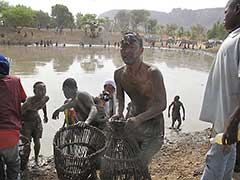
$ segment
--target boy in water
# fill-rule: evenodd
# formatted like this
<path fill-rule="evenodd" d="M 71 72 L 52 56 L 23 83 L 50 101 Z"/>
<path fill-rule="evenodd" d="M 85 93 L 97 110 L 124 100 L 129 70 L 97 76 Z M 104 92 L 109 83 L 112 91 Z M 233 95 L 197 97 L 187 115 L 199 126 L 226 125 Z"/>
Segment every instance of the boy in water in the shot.
<path fill-rule="evenodd" d="M 23 123 L 22 134 L 31 140 L 33 137 L 34 144 L 35 162 L 37 166 L 38 164 L 38 158 L 40 150 L 40 138 L 42 137 L 42 133 L 43 129 L 40 114 L 39 116 L 38 110 L 42 109 L 43 110 L 44 118 L 43 120 L 45 124 L 46 123 L 48 122 L 47 111 L 46 104 L 49 99 L 49 98 L 46 94 L 46 87 L 44 83 L 39 81 L 34 84 L 33 88 L 34 96 L 29 97 L 26 101 L 22 106 L 22 111 Z M 27 155 L 29 159 L 30 151 Z"/>
<path fill-rule="evenodd" d="M 172 126 L 169 128 L 173 129 L 174 127 L 175 122 L 178 121 L 178 124 L 177 129 L 180 129 L 181 123 L 181 118 L 180 109 L 182 106 L 183 113 L 183 117 L 182 119 L 184 122 L 185 118 L 185 110 L 182 102 L 178 100 L 181 98 L 179 96 L 175 96 L 174 99 L 174 100 L 170 105 L 168 109 L 168 117 L 170 117 L 170 111 L 172 106 L 173 106 L 172 111 Z"/>

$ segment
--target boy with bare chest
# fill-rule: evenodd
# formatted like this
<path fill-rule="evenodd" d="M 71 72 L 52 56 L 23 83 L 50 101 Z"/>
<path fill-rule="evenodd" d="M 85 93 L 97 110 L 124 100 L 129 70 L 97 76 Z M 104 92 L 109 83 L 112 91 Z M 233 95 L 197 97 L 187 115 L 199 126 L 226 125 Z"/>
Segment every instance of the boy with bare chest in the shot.
<path fill-rule="evenodd" d="M 34 84 L 33 88 L 34 96 L 29 97 L 26 101 L 22 106 L 22 113 L 23 121 L 22 134 L 27 137 L 31 142 L 32 137 L 33 138 L 34 144 L 35 162 L 37 166 L 38 164 L 38 159 L 41 143 L 40 145 L 40 140 L 42 136 L 43 129 L 40 115 L 39 115 L 38 111 L 42 109 L 43 111 L 44 116 L 43 120 L 46 124 L 48 121 L 46 104 L 49 99 L 49 98 L 46 94 L 46 87 L 44 83 L 39 81 Z M 27 155 L 29 158 L 30 153 Z"/>

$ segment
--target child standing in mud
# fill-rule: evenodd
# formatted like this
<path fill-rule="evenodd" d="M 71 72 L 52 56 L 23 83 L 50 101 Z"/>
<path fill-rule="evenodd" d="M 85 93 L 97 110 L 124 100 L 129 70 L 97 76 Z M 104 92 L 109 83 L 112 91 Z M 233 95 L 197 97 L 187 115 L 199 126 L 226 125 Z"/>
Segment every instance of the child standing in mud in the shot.
<path fill-rule="evenodd" d="M 184 122 L 185 118 L 185 109 L 182 102 L 178 100 L 181 98 L 179 96 L 175 96 L 174 99 L 174 100 L 170 105 L 168 109 L 168 117 L 170 117 L 170 111 L 172 106 L 173 106 L 172 111 L 172 124 L 170 128 L 171 129 L 173 129 L 176 121 L 178 121 L 178 124 L 177 129 L 180 130 L 180 127 L 182 123 L 182 119 Z M 181 120 L 181 116 L 180 109 L 181 107 L 183 111 L 183 117 Z"/>
<path fill-rule="evenodd" d="M 41 108 L 43 111 L 44 116 L 43 120 L 45 124 L 46 123 L 48 122 L 46 102 L 50 99 L 49 98 L 46 94 L 46 87 L 44 83 L 39 81 L 34 84 L 33 88 L 34 96 L 29 97 L 26 101 L 22 106 L 22 111 L 23 123 L 22 134 L 27 137 L 31 142 L 32 137 L 33 138 L 34 144 L 35 162 L 37 166 L 38 164 L 38 158 L 40 150 L 40 139 L 42 136 L 43 127 L 42 126 L 41 118 L 38 112 Z M 30 152 L 29 152 L 25 155 L 29 158 Z"/>

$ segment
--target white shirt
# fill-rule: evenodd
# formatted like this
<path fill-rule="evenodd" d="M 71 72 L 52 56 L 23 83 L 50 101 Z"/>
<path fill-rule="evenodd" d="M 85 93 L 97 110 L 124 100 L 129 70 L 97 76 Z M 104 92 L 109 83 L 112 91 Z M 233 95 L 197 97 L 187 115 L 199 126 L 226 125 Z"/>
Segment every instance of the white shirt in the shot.
<path fill-rule="evenodd" d="M 240 64 L 239 66 L 240 60 L 240 28 L 239 28 L 229 34 L 222 44 L 216 56 L 216 58 L 211 68 L 208 79 L 201 111 L 200 116 L 200 120 L 213 123 L 215 132 L 218 133 L 223 132 L 224 128 L 228 122 L 230 116 L 233 112 L 236 107 L 239 103 L 240 95 Z"/>

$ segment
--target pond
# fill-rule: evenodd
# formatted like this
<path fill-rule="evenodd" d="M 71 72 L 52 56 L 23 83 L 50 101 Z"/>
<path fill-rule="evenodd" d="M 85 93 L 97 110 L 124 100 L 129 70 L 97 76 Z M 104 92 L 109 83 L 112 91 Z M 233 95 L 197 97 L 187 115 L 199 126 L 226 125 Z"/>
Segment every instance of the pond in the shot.
<path fill-rule="evenodd" d="M 95 97 L 103 90 L 103 82 L 108 79 L 113 79 L 113 74 L 115 69 L 123 65 L 120 56 L 119 49 L 98 47 L 87 48 L 73 47 L 52 47 L 48 48 L 40 47 L 0 47 L 0 52 L 6 56 L 11 60 L 11 74 L 15 75 L 20 77 L 23 85 L 28 96 L 33 95 L 32 88 L 33 84 L 37 81 L 43 81 L 47 87 L 47 94 L 50 98 L 47 105 L 49 122 L 43 125 L 44 128 L 42 142 L 41 154 L 49 156 L 52 155 L 52 142 L 54 134 L 63 125 L 63 112 L 58 120 L 52 120 L 51 117 L 54 110 L 63 104 L 65 98 L 62 92 L 62 84 L 65 79 L 69 77 L 76 79 L 79 90 L 86 91 Z M 214 57 L 199 52 L 195 52 L 180 50 L 162 49 L 145 49 L 144 54 L 144 61 L 145 61 L 158 67 L 163 75 L 167 93 L 168 106 L 171 103 L 175 95 L 179 95 L 186 109 L 186 119 L 183 123 L 182 128 L 182 132 L 189 132 L 203 130 L 211 125 L 200 121 L 199 120 L 199 114 L 209 70 Z M 167 110 L 165 110 L 165 126 L 167 130 L 171 123 L 171 119 L 167 117 Z"/>

